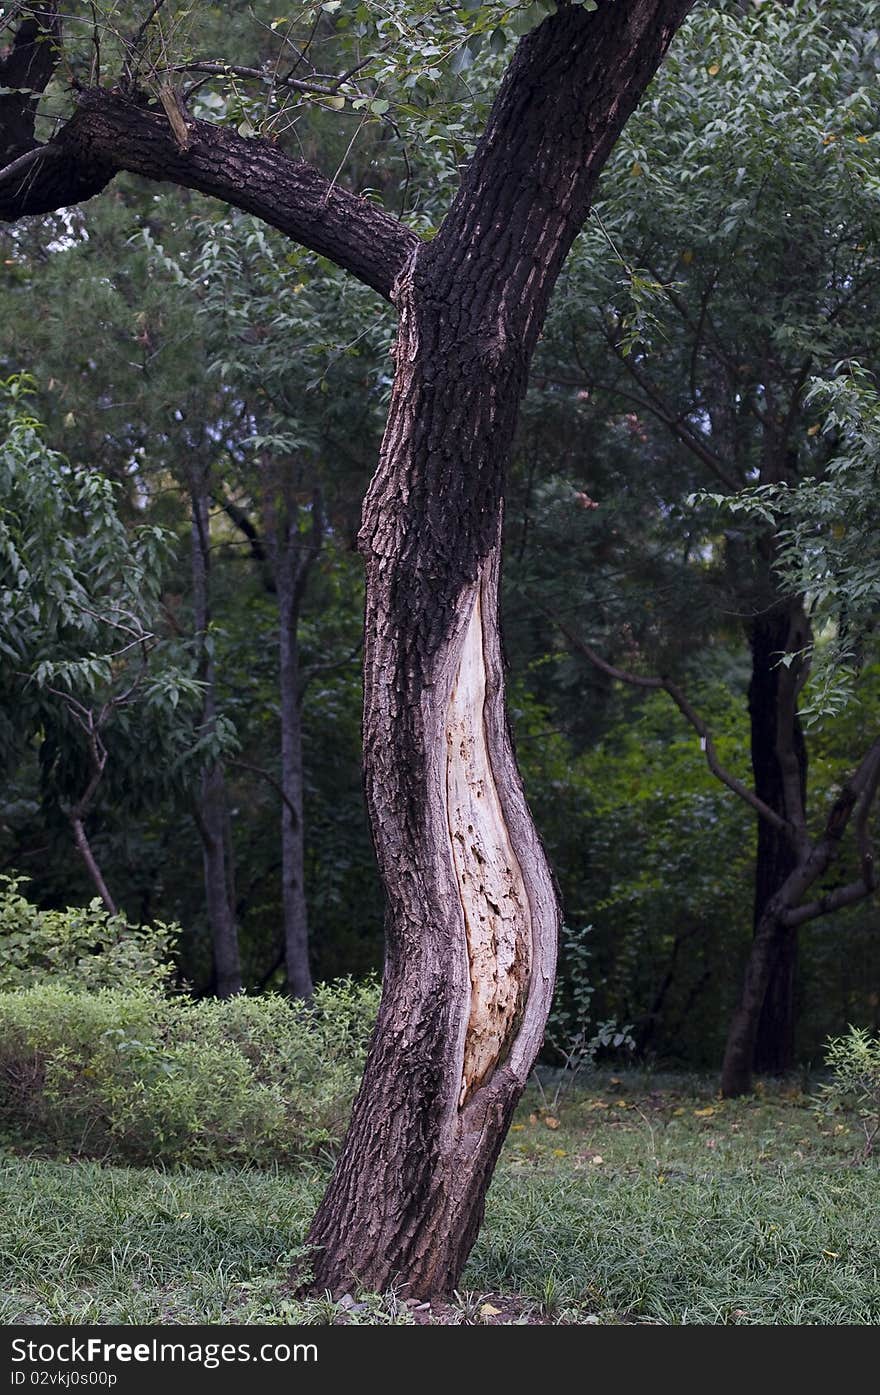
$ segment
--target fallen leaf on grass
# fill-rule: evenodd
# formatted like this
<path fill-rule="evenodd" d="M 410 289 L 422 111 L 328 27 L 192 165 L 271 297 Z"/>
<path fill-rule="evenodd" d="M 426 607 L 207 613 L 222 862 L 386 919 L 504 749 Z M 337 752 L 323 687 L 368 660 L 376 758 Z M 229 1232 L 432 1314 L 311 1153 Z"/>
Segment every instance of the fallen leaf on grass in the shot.
<path fill-rule="evenodd" d="M 701 1109 L 695 1109 L 693 1112 L 695 1117 L 703 1118 L 712 1116 L 715 1112 L 715 1108 L 712 1105 Z"/>
<path fill-rule="evenodd" d="M 555 1130 L 559 1128 L 560 1122 L 555 1116 L 546 1116 L 543 1121 L 546 1127 L 551 1130 Z"/>
<path fill-rule="evenodd" d="M 496 1316 L 501 1314 L 501 1310 L 489 1303 L 484 1303 L 480 1308 L 480 1315 L 484 1317 Z"/>

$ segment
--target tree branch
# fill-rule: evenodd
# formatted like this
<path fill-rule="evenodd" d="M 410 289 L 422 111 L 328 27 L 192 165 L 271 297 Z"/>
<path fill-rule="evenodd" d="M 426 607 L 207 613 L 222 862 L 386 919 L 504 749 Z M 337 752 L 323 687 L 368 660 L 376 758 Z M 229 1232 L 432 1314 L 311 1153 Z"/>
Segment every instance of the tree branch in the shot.
<path fill-rule="evenodd" d="M 865 882 L 865 870 L 873 884 L 873 865 L 866 864 L 865 853 L 870 851 L 866 827 L 860 832 L 863 863 L 863 876 L 848 888 L 840 888 L 851 898 L 832 905 L 831 900 L 837 892 L 801 908 L 796 904 L 804 894 L 828 868 L 835 859 L 854 809 L 863 801 L 865 821 L 876 791 L 880 768 L 880 737 L 877 737 L 853 774 L 845 783 L 830 809 L 823 834 L 787 879 L 768 907 L 768 913 L 787 924 L 797 924 L 825 913 L 841 904 L 860 899 L 872 889 L 856 895 L 853 888 Z M 823 904 L 825 909 L 814 909 Z"/>
<path fill-rule="evenodd" d="M 607 343 L 618 360 L 641 390 L 645 396 L 644 406 L 662 421 L 679 441 L 687 447 L 729 491 L 736 492 L 741 488 L 741 483 L 728 469 L 726 462 L 712 450 L 679 418 L 669 408 L 658 388 L 638 370 L 631 356 L 623 353 L 603 323 L 603 333 Z"/>
<path fill-rule="evenodd" d="M 299 826 L 300 816 L 295 806 L 284 790 L 280 782 L 269 772 L 263 768 L 242 760 L 228 758 L 226 763 L 231 766 L 243 769 L 255 774 L 264 780 L 275 790 L 290 813 L 295 827 Z"/>
<path fill-rule="evenodd" d="M 17 28 L 11 48 L 0 61 L 0 87 L 7 89 L 0 94 L 0 162 L 7 165 L 34 145 L 34 128 L 38 97 L 50 80 L 58 61 L 61 26 L 57 5 L 26 7 L 25 16 Z"/>
<path fill-rule="evenodd" d="M 677 684 L 665 677 L 648 677 L 634 674 L 611 665 L 557 617 L 548 614 L 548 618 L 559 628 L 573 646 L 598 669 L 614 679 L 634 686 L 665 691 L 701 738 L 708 767 L 717 779 L 757 812 L 762 818 L 788 837 L 794 837 L 794 830 L 791 824 L 779 815 L 742 782 L 723 767 L 719 762 L 710 730 Z"/>
<path fill-rule="evenodd" d="M 0 185 L 12 180 L 16 175 L 26 173 L 39 159 L 56 157 L 62 153 L 61 148 L 51 143 L 39 145 L 19 156 L 0 170 Z"/>
<path fill-rule="evenodd" d="M 0 186 L 0 219 L 14 220 L 28 214 L 49 212 L 95 195 L 121 170 L 196 190 L 254 215 L 349 272 L 391 300 L 395 281 L 420 242 L 415 233 L 370 201 L 345 191 L 303 160 L 294 160 L 267 140 L 242 138 L 234 129 L 188 118 L 189 139 L 184 149 L 175 138 L 166 117 L 116 93 L 95 89 L 80 93 L 77 112 L 53 140 L 64 158 L 34 164 L 26 185 L 12 189 Z"/>
<path fill-rule="evenodd" d="M 271 594 L 275 594 L 278 588 L 272 570 L 271 563 L 258 530 L 245 510 L 224 494 L 214 494 L 215 501 L 247 540 L 252 558 L 259 568 L 264 589 Z"/>
<path fill-rule="evenodd" d="M 874 887 L 866 882 L 862 877 L 855 881 L 837 889 L 813 901 L 785 912 L 780 919 L 786 927 L 793 929 L 805 923 L 865 899 L 872 893 Z"/>

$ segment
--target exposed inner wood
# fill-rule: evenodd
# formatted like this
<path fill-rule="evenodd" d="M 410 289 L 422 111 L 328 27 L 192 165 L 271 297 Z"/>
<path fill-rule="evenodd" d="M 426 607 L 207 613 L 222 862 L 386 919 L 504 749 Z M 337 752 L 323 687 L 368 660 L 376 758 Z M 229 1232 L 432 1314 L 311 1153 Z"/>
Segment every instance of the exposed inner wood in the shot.
<path fill-rule="evenodd" d="M 528 990 L 532 953 L 531 914 L 521 868 L 511 845 L 490 760 L 485 720 L 486 670 L 483 642 L 483 616 L 478 585 L 447 710 L 446 732 L 447 746 L 446 785 L 448 825 L 456 880 L 464 916 L 471 985 L 471 1009 L 465 1040 L 459 1107 L 490 1075 L 505 1053 L 523 1010 Z"/>

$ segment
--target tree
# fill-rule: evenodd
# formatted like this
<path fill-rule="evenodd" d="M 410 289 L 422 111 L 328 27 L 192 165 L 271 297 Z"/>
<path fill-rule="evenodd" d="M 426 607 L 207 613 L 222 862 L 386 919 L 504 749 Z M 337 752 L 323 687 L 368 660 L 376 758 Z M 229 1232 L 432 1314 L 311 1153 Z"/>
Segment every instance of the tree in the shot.
<path fill-rule="evenodd" d="M 876 618 L 880 592 L 875 501 L 880 412 L 877 390 L 858 364 L 852 368 L 829 383 L 817 380 L 807 395 L 807 403 L 822 402 L 827 410 L 823 433 L 830 439 L 832 456 L 821 479 L 801 482 L 795 489 L 775 483 L 715 502 L 772 528 L 778 541 L 776 565 L 784 592 L 804 600 L 821 643 L 812 646 L 806 662 L 817 655 L 818 679 L 808 713 L 837 713 L 854 697 L 857 682 L 876 647 Z M 877 880 L 870 820 L 880 784 L 880 735 L 871 723 L 860 758 L 851 773 L 841 779 L 819 834 L 809 834 L 805 806 L 795 807 L 789 826 L 780 831 L 792 847 L 792 869 L 763 907 L 749 957 L 741 999 L 730 1028 L 722 1075 L 723 1092 L 736 1095 L 748 1084 L 761 1003 L 768 990 L 779 945 L 801 925 L 869 898 L 876 890 Z M 821 883 L 840 856 L 844 837 L 852 823 L 854 831 L 854 869 L 850 879 L 823 890 Z"/>
<path fill-rule="evenodd" d="M 378 317 L 383 351 L 388 352 L 386 315 L 381 306 L 354 305 L 355 332 L 350 300 L 365 300 L 364 288 L 330 268 L 320 269 L 308 253 L 297 256 L 246 219 L 232 219 L 223 227 L 211 227 L 190 276 L 213 353 L 213 369 L 241 405 L 240 414 L 252 429 L 227 450 L 230 458 L 218 501 L 245 539 L 265 588 L 278 605 L 279 720 L 281 753 L 279 779 L 262 771 L 281 797 L 281 866 L 284 957 L 288 992 L 308 999 L 312 995 L 305 871 L 303 709 L 306 687 L 322 663 L 302 666 L 300 629 L 307 584 L 331 529 L 339 527 L 353 496 L 359 499 L 368 475 L 356 442 L 341 443 L 353 422 L 348 396 L 337 381 L 331 391 L 326 380 L 326 361 L 353 352 L 344 342 L 351 334 L 362 347 Z M 371 446 L 370 408 L 358 413 Z M 290 342 L 303 345 L 294 363 L 290 358 Z"/>
<path fill-rule="evenodd" d="M 558 273 L 587 212 L 601 167 L 691 5 L 691 0 L 596 0 L 547 15 L 517 46 L 459 190 L 436 236 L 425 243 L 398 220 L 271 142 L 190 117 L 174 77 L 188 65 L 151 58 L 152 99 L 138 80 L 148 21 L 122 43 L 126 61 L 114 90 L 92 84 L 77 90 L 74 110 L 42 147 L 34 141 L 35 96 L 47 86 L 63 48 L 58 6 L 27 9 L 1 73 L 4 85 L 28 90 L 4 100 L 5 165 L 0 172 L 0 216 L 15 218 L 76 203 L 101 191 L 120 168 L 200 190 L 247 209 L 348 270 L 394 303 L 399 313 L 394 385 L 379 465 L 365 500 L 360 541 L 367 576 L 364 737 L 365 782 L 376 850 L 388 902 L 384 985 L 378 1023 L 341 1158 L 310 1230 L 317 1286 L 337 1290 L 354 1278 L 376 1289 L 403 1278 L 413 1296 L 446 1290 L 456 1282 L 477 1232 L 493 1165 L 541 1041 L 552 992 L 558 913 L 552 878 L 522 794 L 504 714 L 504 685 L 497 609 L 503 476 L 531 358 Z M 287 81 L 339 101 L 351 70 L 324 84 L 297 60 Z"/>
<path fill-rule="evenodd" d="M 28 742 L 38 749 L 42 792 L 50 816 L 60 814 L 69 825 L 77 850 L 110 915 L 118 913 L 87 830 L 109 789 L 129 810 L 158 799 L 170 788 L 185 789 L 197 779 L 202 755 L 228 744 L 231 732 L 201 729 L 196 715 L 202 695 L 183 652 L 159 633 L 161 588 L 171 539 L 150 524 L 129 532 L 120 518 L 113 484 L 97 472 L 72 468 L 65 458 L 45 447 L 39 423 L 27 411 L 28 382 L 13 378 L 0 386 L 4 438 L 0 443 L 0 649 L 4 660 L 0 691 L 0 751 L 13 769 Z"/>
<path fill-rule="evenodd" d="M 830 373 L 840 357 L 876 358 L 880 302 L 880 231 L 874 181 L 876 8 L 838 0 L 833 6 L 706 7 L 691 27 L 691 46 L 679 50 L 615 151 L 603 188 L 603 201 L 571 261 L 538 366 L 551 391 L 587 397 L 593 417 L 625 416 L 644 437 L 630 503 L 663 509 L 668 548 L 676 532 L 690 563 L 689 599 L 739 618 L 750 661 L 749 708 L 756 842 L 752 933 L 766 926 L 766 909 L 798 867 L 800 855 L 791 831 L 808 818 L 808 746 L 800 710 L 812 629 L 803 593 L 780 585 L 775 528 L 766 517 L 745 530 L 733 519 L 720 535 L 716 517 L 682 508 L 683 496 L 699 486 L 735 492 L 756 480 L 769 486 L 823 475 L 833 454 L 805 399 L 810 376 Z M 751 1069 L 781 1072 L 793 1065 L 798 932 L 778 924 L 768 982 L 757 1000 Z M 667 634 L 679 626 L 679 585 L 674 608 L 665 604 Z M 664 607 L 660 596 L 651 597 L 657 617 Z"/>

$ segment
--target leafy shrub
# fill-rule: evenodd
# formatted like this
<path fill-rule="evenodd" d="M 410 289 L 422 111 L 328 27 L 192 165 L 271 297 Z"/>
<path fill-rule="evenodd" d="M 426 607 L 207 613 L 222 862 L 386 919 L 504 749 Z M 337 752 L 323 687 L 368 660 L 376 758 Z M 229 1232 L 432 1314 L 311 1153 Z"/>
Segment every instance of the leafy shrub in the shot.
<path fill-rule="evenodd" d="M 820 1088 L 818 1103 L 824 1111 L 855 1106 L 861 1119 L 865 1134 L 864 1157 L 870 1157 L 880 1130 L 880 1039 L 866 1030 L 850 1026 L 845 1035 L 827 1040 L 825 1060 L 833 1079 Z"/>
<path fill-rule="evenodd" d="M 595 1068 L 597 1054 L 602 1050 L 634 1050 L 635 1043 L 629 1026 L 622 1027 L 610 1020 L 595 1024 L 592 1018 L 591 950 L 587 942 L 593 926 L 575 928 L 563 925 L 560 931 L 560 956 L 561 964 L 545 1037 L 545 1048 L 561 1066 L 552 1098 L 548 1098 L 540 1074 L 536 1073 L 535 1079 L 545 1103 L 555 1109 L 563 1092 L 572 1087 L 579 1077 Z"/>
<path fill-rule="evenodd" d="M 0 1130 L 17 1142 L 52 1152 L 132 1163 L 284 1165 L 336 1146 L 344 1130 L 377 1009 L 378 986 L 345 980 L 317 988 L 311 1006 L 275 995 L 196 1001 L 185 996 L 167 997 L 150 988 L 123 990 L 113 987 L 85 993 L 59 981 L 0 994 Z"/>
<path fill-rule="evenodd" d="M 97 897 L 85 908 L 44 911 L 31 904 L 19 889 L 28 879 L 21 877 L 0 876 L 0 992 L 33 986 L 50 981 L 89 991 L 104 988 L 131 988 L 160 989 L 167 986 L 175 971 L 171 959 L 180 927 L 160 922 L 144 927 L 130 927 L 121 915 L 112 916 Z"/>

